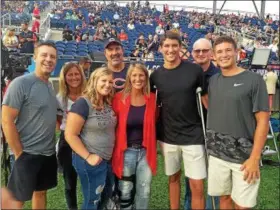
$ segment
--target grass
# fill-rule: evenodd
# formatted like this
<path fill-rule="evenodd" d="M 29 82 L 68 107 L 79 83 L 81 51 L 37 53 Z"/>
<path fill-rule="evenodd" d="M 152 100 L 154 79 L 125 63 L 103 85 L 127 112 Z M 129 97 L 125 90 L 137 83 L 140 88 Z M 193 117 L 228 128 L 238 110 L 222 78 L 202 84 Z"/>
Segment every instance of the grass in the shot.
<path fill-rule="evenodd" d="M 280 194 L 280 180 L 279 167 L 265 165 L 261 168 L 262 178 L 259 193 L 258 204 L 255 209 L 280 209 L 280 202 L 279 198 Z M 163 156 L 160 153 L 158 156 L 158 171 L 157 176 L 153 177 L 150 205 L 149 209 L 169 209 L 168 186 L 168 178 L 164 174 Z M 61 174 L 59 174 L 59 179 L 57 187 L 53 189 L 48 191 L 48 209 L 66 209 L 66 202 L 64 196 L 64 186 L 63 179 Z M 182 176 L 181 205 L 183 210 L 184 194 L 185 191 L 184 186 L 184 181 Z M 78 197 L 79 207 L 81 206 L 82 200 L 82 194 L 81 189 L 79 184 L 78 189 Z M 30 209 L 32 204 L 28 201 L 25 205 L 25 209 Z M 276 161 L 278 157 L 272 157 L 271 159 Z M 271 141 L 269 144 L 272 147 Z"/>
<path fill-rule="evenodd" d="M 261 183 L 259 191 L 259 195 L 257 203 L 256 209 L 280 209 L 280 174 L 279 167 L 274 166 L 264 165 L 261 169 Z M 164 175 L 164 171 L 163 158 L 159 152 L 158 157 L 158 171 L 157 175 L 153 178 L 151 194 L 150 204 L 149 209 L 169 209 L 168 184 L 168 177 Z M 48 196 L 47 209 L 67 209 L 64 194 L 64 186 L 63 179 L 61 174 L 59 174 L 58 185 L 56 188 L 48 191 Z M 183 209 L 184 195 L 185 190 L 184 187 L 184 180 L 182 176 L 181 185 L 181 209 Z M 79 184 L 78 189 L 78 199 L 79 207 L 81 207 L 82 201 L 82 194 L 81 189 Z M 25 205 L 25 209 L 30 209 L 32 204 L 28 201 Z M 265 159 L 270 159 L 277 162 L 277 156 L 275 155 Z M 274 148 L 272 140 L 269 140 L 268 145 L 272 148 Z M 2 187 L 3 185 L 3 170 L 1 171 L 2 179 Z M 278 141 L 278 148 L 280 146 Z"/>

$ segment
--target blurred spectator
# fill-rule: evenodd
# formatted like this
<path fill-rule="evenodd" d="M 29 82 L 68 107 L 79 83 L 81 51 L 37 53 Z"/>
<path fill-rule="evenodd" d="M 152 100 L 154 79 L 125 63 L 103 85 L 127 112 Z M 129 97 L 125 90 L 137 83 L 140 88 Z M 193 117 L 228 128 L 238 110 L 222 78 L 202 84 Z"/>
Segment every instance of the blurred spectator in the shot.
<path fill-rule="evenodd" d="M 140 60 L 140 56 L 139 52 L 140 54 L 139 48 L 136 48 L 131 52 L 130 57 L 131 59 L 129 60 L 135 61 L 139 61 Z"/>
<path fill-rule="evenodd" d="M 272 50 L 271 51 L 276 53 L 278 50 L 278 46 L 279 42 L 278 38 L 275 38 L 272 43 L 271 46 L 270 44 L 268 48 Z"/>
<path fill-rule="evenodd" d="M 119 14 L 116 12 L 118 11 L 116 11 L 113 17 L 115 21 L 118 21 L 120 18 Z"/>
<path fill-rule="evenodd" d="M 152 27 L 153 23 L 153 19 L 151 17 L 147 17 L 146 20 L 145 24 L 147 25 L 151 25 Z"/>
<path fill-rule="evenodd" d="M 101 25 L 99 25 L 96 30 L 95 34 L 94 35 L 94 40 L 98 40 L 103 41 L 105 38 L 104 34 L 105 30 L 104 32 L 104 27 Z"/>
<path fill-rule="evenodd" d="M 113 28 L 112 28 L 110 33 L 110 37 L 117 38 L 118 38 L 118 34 L 116 30 Z"/>
<path fill-rule="evenodd" d="M 77 11 L 73 11 L 73 13 L 71 17 L 72 20 L 78 20 L 79 18 L 76 12 Z"/>
<path fill-rule="evenodd" d="M 151 34 L 148 35 L 147 45 L 149 46 L 153 41 L 153 35 Z"/>
<path fill-rule="evenodd" d="M 94 15 L 93 11 L 89 11 L 88 16 L 91 17 L 95 17 L 95 13 Z"/>
<path fill-rule="evenodd" d="M 63 36 L 63 41 L 72 41 L 73 39 L 73 34 L 72 30 L 68 29 L 70 28 L 65 28 L 67 29 L 63 30 L 62 34 Z"/>
<path fill-rule="evenodd" d="M 146 0 L 145 5 L 145 7 L 149 8 L 150 4 L 148 0 Z"/>
<path fill-rule="evenodd" d="M 172 27 L 176 29 L 177 29 L 181 26 L 180 25 L 178 21 L 174 21 L 176 22 L 173 22 Z"/>
<path fill-rule="evenodd" d="M 135 28 L 135 24 L 134 26 L 133 20 L 130 20 L 127 25 L 127 29 L 130 30 L 134 30 Z"/>
<path fill-rule="evenodd" d="M 135 26 L 132 20 L 130 21 L 129 22 L 127 26 L 128 30 L 134 30 L 135 28 Z"/>
<path fill-rule="evenodd" d="M 165 32 L 161 24 L 157 26 L 155 31 L 157 35 L 158 34 L 160 36 L 165 34 Z"/>
<path fill-rule="evenodd" d="M 79 20 L 84 20 L 85 19 L 83 14 L 81 10 L 80 10 L 77 16 Z"/>
<path fill-rule="evenodd" d="M 90 70 L 91 64 L 92 63 L 90 59 L 88 57 L 84 57 L 79 60 L 79 64 L 83 70 L 87 80 L 88 79 L 89 79 L 90 74 Z"/>
<path fill-rule="evenodd" d="M 121 29 L 121 31 L 119 35 L 118 34 L 118 38 L 120 41 L 124 41 L 128 40 L 128 36 L 125 32 L 124 29 Z"/>
<path fill-rule="evenodd" d="M 40 16 L 40 11 L 39 6 L 36 2 L 34 5 L 33 14 L 33 16 Z"/>
<path fill-rule="evenodd" d="M 37 33 L 39 33 L 40 25 L 40 16 L 34 16 L 33 21 L 32 28 L 32 32 Z"/>
<path fill-rule="evenodd" d="M 269 103 L 270 111 L 272 111 L 273 99 L 274 96 L 276 92 L 276 87 L 278 78 L 276 73 L 271 70 L 273 69 L 269 68 L 268 67 L 267 72 L 263 77 L 263 79 L 264 79 L 266 83 L 267 89 L 269 96 Z"/>
<path fill-rule="evenodd" d="M 136 41 L 136 48 L 138 48 L 140 52 L 142 52 L 147 49 L 147 43 L 146 42 L 143 34 L 142 33 Z"/>
<path fill-rule="evenodd" d="M 185 46 L 187 48 L 189 44 L 188 35 L 186 32 L 184 32 L 181 38 L 182 40 L 182 46 Z"/>
<path fill-rule="evenodd" d="M 247 56 L 246 50 L 245 50 L 243 46 L 239 46 L 241 47 L 238 47 L 237 52 L 238 50 L 237 61 L 241 61 L 245 59 Z"/>
<path fill-rule="evenodd" d="M 168 21 L 164 28 L 165 31 L 168 31 L 172 29 L 172 25 L 171 21 Z"/>
<path fill-rule="evenodd" d="M 84 41 L 89 41 L 89 32 L 88 31 L 84 33 L 83 34 L 81 40 Z"/>
<path fill-rule="evenodd" d="M 33 35 L 34 33 L 32 31 L 28 30 L 28 23 L 22 23 L 21 25 L 22 31 L 19 35 L 20 48 L 20 52 L 23 53 L 34 53 L 34 45 L 35 39 L 34 41 Z"/>
<path fill-rule="evenodd" d="M 246 43 L 248 44 L 245 46 L 245 50 L 252 52 L 254 49 L 254 41 L 250 41 Z"/>
<path fill-rule="evenodd" d="M 154 53 L 153 52 L 148 50 L 149 49 L 146 49 L 143 51 L 142 58 L 144 61 L 154 61 Z"/>
<path fill-rule="evenodd" d="M 140 24 L 145 24 L 146 22 L 146 17 L 142 15 L 141 15 L 139 19 Z"/>
<path fill-rule="evenodd" d="M 68 12 L 67 11 L 64 19 L 67 20 L 71 20 L 72 18 L 71 14 Z"/>
<path fill-rule="evenodd" d="M 81 26 L 79 25 L 77 25 L 74 32 L 74 38 L 75 40 L 80 36 L 82 35 L 81 28 Z"/>
<path fill-rule="evenodd" d="M 22 10 L 23 14 L 24 14 L 28 16 L 30 21 L 32 17 L 33 16 L 31 16 L 28 4 L 28 2 L 25 2 L 24 6 L 23 7 L 23 12 Z"/>
<path fill-rule="evenodd" d="M 6 46 L 9 51 L 17 51 L 19 43 L 17 36 L 15 34 L 15 28 L 11 27 L 7 28 L 7 29 L 6 33 L 3 38 L 3 42 L 4 46 Z"/>
<path fill-rule="evenodd" d="M 157 52 L 159 48 L 159 39 L 157 34 L 156 33 L 153 37 L 153 39 L 151 43 L 149 44 L 148 45 L 148 50 L 152 52 Z"/>

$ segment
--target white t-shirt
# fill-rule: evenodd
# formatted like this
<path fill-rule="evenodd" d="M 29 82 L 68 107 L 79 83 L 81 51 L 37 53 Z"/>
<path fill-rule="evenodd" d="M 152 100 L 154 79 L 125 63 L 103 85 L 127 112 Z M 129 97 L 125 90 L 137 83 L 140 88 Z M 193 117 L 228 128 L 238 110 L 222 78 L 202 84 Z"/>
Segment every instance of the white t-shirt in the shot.
<path fill-rule="evenodd" d="M 271 46 L 270 44 L 268 48 L 272 50 L 273 52 L 277 52 L 278 50 L 278 46 L 276 45 L 271 44 Z"/>
<path fill-rule="evenodd" d="M 128 29 L 130 30 L 134 30 L 135 28 L 134 24 L 130 24 L 130 22 L 127 26 Z"/>
<path fill-rule="evenodd" d="M 58 93 L 56 97 L 59 105 L 59 110 L 57 111 L 57 115 L 64 117 L 62 119 L 62 121 L 60 126 L 60 130 L 64 131 L 66 126 L 67 113 L 70 111 L 71 107 L 74 103 L 72 100 L 67 97 L 67 100 L 65 104 L 65 100 L 64 102 L 63 97 L 60 95 Z"/>

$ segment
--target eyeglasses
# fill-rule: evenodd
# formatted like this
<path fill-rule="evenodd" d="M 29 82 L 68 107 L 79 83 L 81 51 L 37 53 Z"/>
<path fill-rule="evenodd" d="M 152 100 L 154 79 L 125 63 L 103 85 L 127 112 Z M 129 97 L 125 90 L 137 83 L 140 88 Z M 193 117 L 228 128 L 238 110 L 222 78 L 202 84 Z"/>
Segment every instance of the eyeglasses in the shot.
<path fill-rule="evenodd" d="M 196 54 L 200 54 L 202 52 L 204 54 L 209 52 L 211 50 L 209 49 L 197 49 L 192 51 Z"/>

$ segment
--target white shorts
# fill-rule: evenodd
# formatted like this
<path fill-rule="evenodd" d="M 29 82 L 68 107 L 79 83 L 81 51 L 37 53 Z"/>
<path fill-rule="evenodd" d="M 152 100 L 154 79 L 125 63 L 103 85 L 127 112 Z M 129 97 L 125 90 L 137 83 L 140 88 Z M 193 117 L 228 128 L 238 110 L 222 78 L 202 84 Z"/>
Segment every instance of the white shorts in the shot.
<path fill-rule="evenodd" d="M 245 208 L 253 208 L 256 204 L 258 192 L 260 182 L 260 178 L 254 183 L 249 184 L 243 180 L 244 171 L 240 171 L 241 164 L 231 163 L 212 156 L 209 157 L 208 180 L 208 194 L 212 196 L 216 196 L 231 195 L 232 200 L 238 205 Z"/>
<path fill-rule="evenodd" d="M 164 157 L 165 169 L 165 174 L 169 176 L 173 175 L 178 172 L 181 168 L 181 161 L 183 157 L 184 168 L 185 170 L 185 176 L 190 178 L 193 179 L 198 180 L 205 179 L 207 174 L 206 169 L 205 150 L 203 145 L 190 145 L 186 146 L 178 145 L 166 144 L 168 143 L 161 142 Z"/>

